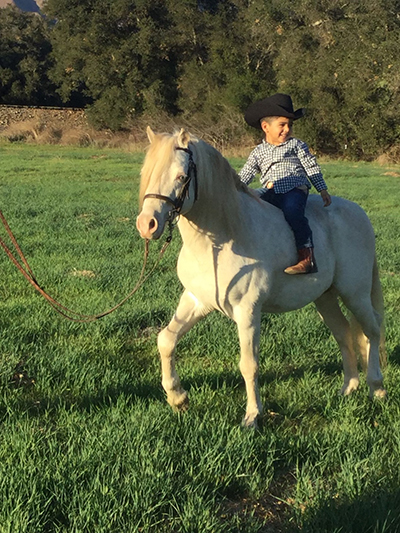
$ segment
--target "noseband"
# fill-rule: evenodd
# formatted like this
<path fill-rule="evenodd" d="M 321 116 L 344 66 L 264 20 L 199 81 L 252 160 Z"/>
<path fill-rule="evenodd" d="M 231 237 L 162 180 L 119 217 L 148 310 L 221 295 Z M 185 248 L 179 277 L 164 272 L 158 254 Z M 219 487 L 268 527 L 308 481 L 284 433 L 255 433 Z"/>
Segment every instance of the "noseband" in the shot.
<path fill-rule="evenodd" d="M 189 189 L 192 179 L 194 179 L 195 196 L 194 201 L 197 201 L 197 168 L 193 158 L 193 152 L 188 148 L 176 147 L 175 150 L 183 151 L 189 155 L 188 168 L 187 174 L 184 177 L 182 187 L 175 200 L 170 197 L 155 193 L 149 193 L 144 196 L 143 201 L 147 198 L 155 198 L 163 201 L 173 206 L 173 208 L 170 213 L 169 218 L 170 223 L 179 215 L 182 209 L 185 199 L 189 197 Z"/>

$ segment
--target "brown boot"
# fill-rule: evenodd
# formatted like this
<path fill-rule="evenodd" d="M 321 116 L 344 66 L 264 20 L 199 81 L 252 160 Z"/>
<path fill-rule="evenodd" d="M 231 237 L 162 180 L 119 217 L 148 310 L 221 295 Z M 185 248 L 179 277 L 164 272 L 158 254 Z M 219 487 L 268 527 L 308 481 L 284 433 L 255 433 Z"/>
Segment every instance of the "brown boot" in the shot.
<path fill-rule="evenodd" d="M 318 271 L 313 252 L 313 248 L 303 248 L 298 250 L 298 263 L 285 269 L 284 272 L 291 275 L 300 274 L 316 273 Z"/>

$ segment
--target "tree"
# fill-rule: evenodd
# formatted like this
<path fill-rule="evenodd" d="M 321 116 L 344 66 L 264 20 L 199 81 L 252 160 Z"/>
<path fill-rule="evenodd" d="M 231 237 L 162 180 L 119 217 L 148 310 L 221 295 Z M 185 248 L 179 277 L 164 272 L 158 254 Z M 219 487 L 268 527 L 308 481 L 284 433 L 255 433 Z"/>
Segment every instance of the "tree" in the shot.
<path fill-rule="evenodd" d="M 227 108 L 242 111 L 256 97 L 273 89 L 275 85 L 272 63 L 273 55 L 273 44 L 270 34 L 264 33 L 260 36 L 258 23 L 263 17 L 265 11 L 262 0 L 251 2 L 244 0 L 233 0 L 207 3 L 209 9 L 198 9 L 196 1 L 176 4 L 175 9 L 176 30 L 184 56 L 179 68 L 180 106 L 186 115 L 192 115 L 200 112 L 207 113 L 217 121 Z"/>
<path fill-rule="evenodd" d="M 176 82 L 173 46 L 170 36 L 170 22 L 167 2 L 160 0 L 149 2 L 142 0 L 133 1 L 125 0 L 87 0 L 71 2 L 70 0 L 47 0 L 46 13 L 57 21 L 51 35 L 56 63 L 51 75 L 53 80 L 60 86 L 59 92 L 64 102 L 72 99 L 81 94 L 87 102 L 92 102 L 89 110 L 93 123 L 98 126 L 118 129 L 129 114 L 136 114 L 157 107 L 173 113 L 176 109 Z"/>
<path fill-rule="evenodd" d="M 47 0 L 45 7 L 48 23 L 43 18 L 8 8 L 0 11 L 0 101 L 11 103 L 53 103 L 61 100 L 68 105 L 85 106 L 94 126 L 116 129 L 123 127 L 128 118 L 143 114 L 169 114 L 212 127 L 216 136 L 225 136 L 228 141 L 244 130 L 243 112 L 252 101 L 277 91 L 292 94 L 295 106 L 308 108 L 307 119 L 296 122 L 295 132 L 319 152 L 350 155 L 362 158 L 372 158 L 400 141 L 398 110 L 400 106 L 400 62 L 398 47 L 400 0 L 355 0 L 347 3 L 335 0 L 179 0 Z"/>
<path fill-rule="evenodd" d="M 48 77 L 48 72 L 51 66 L 50 54 L 51 50 L 47 27 L 44 20 L 37 15 L 23 12 L 13 7 L 0 8 L 0 102 L 4 104 L 23 104 L 34 105 L 57 104 L 59 101 L 55 95 L 55 87 Z"/>
<path fill-rule="evenodd" d="M 400 66 L 398 56 L 398 44 L 399 18 L 394 16 L 397 2 L 359 0 L 344 4 L 336 0 L 304 0 L 295 6 L 289 0 L 273 1 L 271 10 L 279 29 L 277 43 L 278 53 L 274 65 L 279 89 L 292 95 L 298 104 L 309 108 L 309 115 L 307 119 L 296 124 L 296 130 L 310 139 L 315 149 L 325 152 L 346 153 L 359 157 L 374 157 L 378 152 L 399 141 L 399 131 L 394 122 L 394 111 L 399 105 L 399 83 L 394 74 Z"/>

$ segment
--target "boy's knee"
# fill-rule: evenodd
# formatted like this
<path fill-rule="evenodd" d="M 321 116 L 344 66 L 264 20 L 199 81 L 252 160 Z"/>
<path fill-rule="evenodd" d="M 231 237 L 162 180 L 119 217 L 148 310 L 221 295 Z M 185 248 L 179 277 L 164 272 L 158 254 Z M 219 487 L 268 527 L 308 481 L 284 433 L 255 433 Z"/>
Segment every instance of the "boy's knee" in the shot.
<path fill-rule="evenodd" d="M 292 212 L 284 212 L 284 216 L 286 220 L 290 226 L 303 227 L 304 227 L 308 226 L 308 222 L 306 218 L 302 213 Z"/>

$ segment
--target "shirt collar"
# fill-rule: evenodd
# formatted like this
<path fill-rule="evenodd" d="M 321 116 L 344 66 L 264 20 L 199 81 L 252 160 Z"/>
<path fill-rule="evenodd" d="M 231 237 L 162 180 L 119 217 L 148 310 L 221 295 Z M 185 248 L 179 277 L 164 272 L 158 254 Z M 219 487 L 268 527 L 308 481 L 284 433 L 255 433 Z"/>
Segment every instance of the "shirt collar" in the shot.
<path fill-rule="evenodd" d="M 273 148 L 277 148 L 283 146 L 284 146 L 288 143 L 294 138 L 292 137 L 291 137 L 284 142 L 278 145 L 276 145 L 269 143 L 264 139 L 262 140 L 263 144 L 269 147 Z"/>

